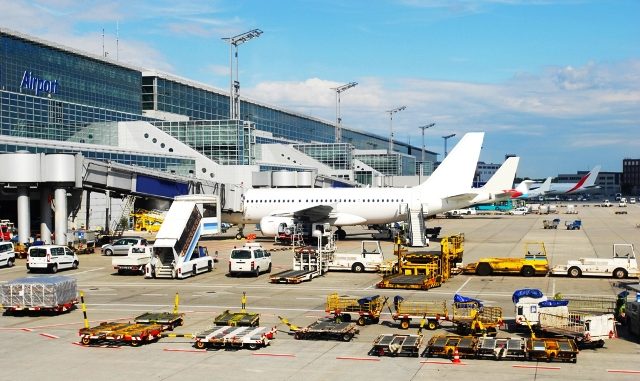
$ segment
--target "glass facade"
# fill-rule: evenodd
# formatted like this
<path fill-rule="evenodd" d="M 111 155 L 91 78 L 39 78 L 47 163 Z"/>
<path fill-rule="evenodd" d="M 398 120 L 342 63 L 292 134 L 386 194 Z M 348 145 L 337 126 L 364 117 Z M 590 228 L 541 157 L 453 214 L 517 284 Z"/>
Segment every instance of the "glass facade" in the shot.
<path fill-rule="evenodd" d="M 316 144 L 311 143 L 307 144 L 294 144 L 293 147 L 311 157 L 336 170 L 351 170 L 353 166 L 353 156 L 352 158 L 353 146 L 350 144 L 343 143 L 335 144 Z"/>
<path fill-rule="evenodd" d="M 254 124 L 235 120 L 194 120 L 190 121 L 170 122 L 152 122 L 153 125 L 218 163 L 224 165 L 246 165 L 253 164 L 255 159 L 253 150 L 255 146 L 253 139 Z"/>
<path fill-rule="evenodd" d="M 415 175 L 416 161 L 415 157 L 411 156 L 394 153 L 395 154 L 369 153 L 357 153 L 353 156 L 384 175 L 409 176 Z"/>

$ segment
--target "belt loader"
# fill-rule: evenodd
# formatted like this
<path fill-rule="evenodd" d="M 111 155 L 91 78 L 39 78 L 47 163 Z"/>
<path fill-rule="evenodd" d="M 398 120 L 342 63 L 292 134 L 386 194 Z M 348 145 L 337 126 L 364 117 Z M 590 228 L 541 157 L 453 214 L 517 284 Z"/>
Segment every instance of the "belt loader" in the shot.
<path fill-rule="evenodd" d="M 349 322 L 352 318 L 351 314 L 358 316 L 357 320 L 357 324 L 361 326 L 368 324 L 378 324 L 381 312 L 388 299 L 378 295 L 360 298 L 345 296 L 339 296 L 337 292 L 328 296 L 327 299 L 325 311 L 334 315 L 335 322 Z"/>

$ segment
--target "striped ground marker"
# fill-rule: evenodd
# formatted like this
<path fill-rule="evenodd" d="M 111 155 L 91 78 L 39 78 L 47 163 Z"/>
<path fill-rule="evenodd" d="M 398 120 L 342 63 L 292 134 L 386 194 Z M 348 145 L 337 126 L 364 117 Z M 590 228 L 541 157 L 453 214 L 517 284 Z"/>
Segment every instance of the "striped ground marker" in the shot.
<path fill-rule="evenodd" d="M 625 370 L 611 369 L 607 369 L 607 372 L 610 373 L 614 373 L 631 374 L 640 374 L 640 370 Z"/>
<path fill-rule="evenodd" d="M 59 339 L 60 337 L 50 334 L 46 333 L 41 333 L 38 335 L 52 339 Z"/>
<path fill-rule="evenodd" d="M 163 351 L 168 352 L 179 352 L 198 353 L 205 353 L 208 351 L 204 349 L 182 349 L 168 348 L 164 348 Z"/>
<path fill-rule="evenodd" d="M 468 365 L 465 363 L 454 363 L 450 361 L 433 361 L 430 360 L 426 361 L 420 361 L 421 364 L 431 364 L 450 365 Z"/>
<path fill-rule="evenodd" d="M 552 370 L 560 370 L 561 368 L 562 367 L 551 366 L 547 366 L 529 365 L 512 365 L 513 368 L 522 368 L 533 369 Z"/>

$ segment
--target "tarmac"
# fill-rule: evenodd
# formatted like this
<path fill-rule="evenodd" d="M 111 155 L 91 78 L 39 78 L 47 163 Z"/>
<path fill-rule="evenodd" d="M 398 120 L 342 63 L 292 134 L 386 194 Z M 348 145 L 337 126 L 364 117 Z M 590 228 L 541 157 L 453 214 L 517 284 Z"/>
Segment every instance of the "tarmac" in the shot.
<path fill-rule="evenodd" d="M 513 318 L 514 308 L 511 299 L 514 290 L 527 287 L 540 288 L 548 297 L 560 293 L 565 296 L 580 295 L 614 297 L 622 290 L 619 283 L 638 283 L 637 279 L 542 277 L 456 275 L 440 287 L 425 291 L 385 290 L 374 287 L 381 275 L 373 273 L 332 272 L 301 285 L 271 284 L 267 273 L 256 277 L 230 277 L 226 276 L 230 249 L 243 243 L 234 239 L 235 230 L 202 242 L 212 256 L 217 251 L 219 260 L 212 272 L 181 280 L 145 279 L 139 275 L 119 275 L 111 266 L 111 257 L 96 254 L 80 255 L 80 269 L 58 272 L 77 279 L 79 290 L 84 291 L 88 317 L 92 326 L 104 321 L 128 321 L 145 312 L 172 311 L 175 293 L 180 295 L 180 311 L 185 313 L 185 325 L 175 329 L 174 333 L 196 333 L 211 326 L 215 316 L 228 309 L 239 310 L 243 291 L 247 297 L 247 311 L 261 314 L 261 325 L 279 329 L 270 346 L 256 350 L 197 350 L 189 338 L 167 338 L 139 347 L 108 345 L 86 347 L 79 344 L 78 330 L 83 327 L 83 315 L 80 307 L 62 314 L 0 315 L 0 380 L 71 380 L 75 379 L 108 380 L 196 380 L 209 379 L 242 380 L 252 379 L 269 380 L 420 380 L 444 377 L 452 379 L 533 380 L 579 379 L 584 380 L 637 380 L 640 376 L 640 346 L 637 339 L 627 337 L 624 327 L 619 330 L 620 337 L 607 341 L 605 348 L 581 350 L 577 364 L 463 359 L 460 365 L 446 359 L 368 356 L 374 339 L 382 333 L 418 333 L 417 324 L 406 331 L 401 330 L 385 308 L 379 324 L 360 327 L 360 333 L 351 342 L 296 340 L 277 316 L 285 317 L 298 326 L 305 326 L 326 315 L 324 308 L 326 297 L 333 292 L 350 296 L 399 295 L 411 300 L 447 300 L 449 306 L 455 293 L 483 300 L 486 305 L 502 307 L 506 318 Z M 427 221 L 428 226 L 442 226 L 440 237 L 460 233 L 465 235 L 464 264 L 488 256 L 523 257 L 525 242 L 544 242 L 551 266 L 582 257 L 611 257 L 613 243 L 631 243 L 640 248 L 640 205 L 628 205 L 626 214 L 616 214 L 622 207 L 603 208 L 590 204 L 578 204 L 578 214 L 563 214 L 565 208 L 559 206 L 557 215 L 497 215 L 467 216 L 457 219 L 433 219 Z M 273 273 L 291 268 L 292 250 L 274 244 L 273 238 L 264 238 L 257 232 L 257 241 L 272 251 Z M 372 232 L 360 227 L 347 228 L 348 238 L 338 243 L 338 252 L 359 252 L 361 240 L 370 240 Z M 27 273 L 24 259 L 18 259 L 16 267 L 0 269 L 0 282 L 26 276 L 44 276 Z M 422 330 L 426 342 L 432 335 L 454 332 L 447 324 L 434 331 Z M 543 219 L 561 218 L 559 229 L 543 229 Z M 564 222 L 582 219 L 582 230 L 565 230 Z M 383 242 L 385 256 L 392 257 L 392 242 Z M 439 251 L 439 242 L 433 242 L 426 250 Z M 509 337 L 516 334 L 500 330 L 499 337 Z"/>

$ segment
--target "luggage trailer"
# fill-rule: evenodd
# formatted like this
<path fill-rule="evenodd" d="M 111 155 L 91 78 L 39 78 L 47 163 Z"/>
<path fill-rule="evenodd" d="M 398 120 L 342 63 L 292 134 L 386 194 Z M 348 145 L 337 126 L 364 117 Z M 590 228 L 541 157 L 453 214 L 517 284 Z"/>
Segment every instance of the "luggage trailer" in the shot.
<path fill-rule="evenodd" d="M 214 319 L 214 324 L 217 326 L 225 326 L 248 327 L 255 327 L 259 325 L 259 321 L 260 315 L 256 313 L 240 312 L 231 312 L 230 310 L 226 310 Z"/>
<path fill-rule="evenodd" d="M 297 340 L 337 340 L 347 342 L 349 342 L 359 331 L 355 323 L 347 322 L 341 322 L 339 323 L 329 319 L 320 319 L 306 327 L 298 329 L 294 334 L 294 338 Z"/>
<path fill-rule="evenodd" d="M 266 347 L 275 336 L 276 328 L 270 329 L 266 327 L 244 326 L 215 326 L 195 335 L 195 348 L 202 349 L 212 348 L 216 349 L 229 348 L 234 348 L 238 349 L 245 348 L 252 350 L 258 349 L 262 347 Z"/>
<path fill-rule="evenodd" d="M 367 324 L 378 324 L 381 312 L 389 298 L 381 297 L 378 295 L 360 298 L 347 296 L 341 296 L 334 292 L 327 297 L 326 312 L 333 315 L 336 322 L 350 322 L 352 319 L 352 314 L 358 316 L 356 322 L 359 326 L 363 326 Z"/>
<path fill-rule="evenodd" d="M 419 357 L 419 352 L 423 339 L 423 335 L 382 334 L 375 339 L 372 349 L 369 351 L 369 355 L 378 356 L 399 356 L 404 355 L 410 357 Z"/>
<path fill-rule="evenodd" d="M 163 326 L 159 324 L 118 323 L 110 322 L 104 322 L 95 327 L 83 328 L 78 331 L 81 338 L 81 344 L 86 345 L 97 344 L 107 342 L 120 344 L 127 343 L 135 347 L 139 345 L 156 341 L 160 338 L 161 334 L 164 330 Z"/>

